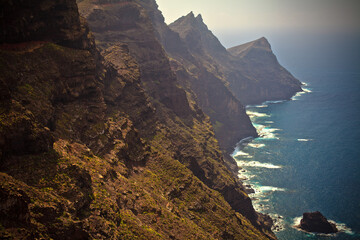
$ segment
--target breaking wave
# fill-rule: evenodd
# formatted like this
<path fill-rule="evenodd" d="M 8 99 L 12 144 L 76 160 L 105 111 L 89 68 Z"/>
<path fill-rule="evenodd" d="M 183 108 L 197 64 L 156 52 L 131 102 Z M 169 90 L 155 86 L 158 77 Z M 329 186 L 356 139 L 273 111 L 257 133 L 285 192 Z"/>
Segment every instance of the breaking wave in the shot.
<path fill-rule="evenodd" d="M 237 151 L 234 155 L 233 153 L 233 157 L 237 157 L 248 158 L 252 158 L 252 156 L 247 153 L 240 150 L 241 151 Z"/>
<path fill-rule="evenodd" d="M 264 125 L 258 124 L 253 124 L 255 128 L 256 128 L 259 135 L 262 139 L 280 139 L 277 136 L 276 132 L 279 131 L 281 131 L 281 129 L 275 128 L 271 128 Z"/>
<path fill-rule="evenodd" d="M 297 141 L 302 142 L 314 141 L 312 140 L 314 139 L 297 139 Z"/>
<path fill-rule="evenodd" d="M 269 163 L 263 163 L 256 161 L 249 161 L 237 160 L 239 166 L 242 167 L 246 167 L 261 168 L 274 169 L 278 169 L 282 168 L 282 166 L 276 165 Z"/>
<path fill-rule="evenodd" d="M 293 100 L 298 100 L 300 96 L 301 96 L 307 93 L 311 93 L 312 91 L 308 88 L 303 87 L 302 89 L 303 91 L 297 93 L 290 99 Z"/>
<path fill-rule="evenodd" d="M 265 104 L 274 104 L 281 103 L 286 101 L 288 100 L 278 100 L 274 101 L 267 101 L 263 103 Z"/>
<path fill-rule="evenodd" d="M 247 110 L 249 111 L 246 111 L 247 114 L 251 119 L 258 118 L 270 117 L 270 115 L 268 115 L 265 113 L 263 113 L 251 111 Z"/>
<path fill-rule="evenodd" d="M 350 228 L 345 225 L 347 224 L 337 222 L 332 220 L 327 220 L 330 222 L 336 225 L 337 230 L 338 228 L 339 233 L 345 233 L 349 235 L 355 235 L 356 233 Z M 292 227 L 300 231 L 304 231 L 303 230 L 299 228 L 300 222 L 302 218 L 302 216 L 301 216 L 293 219 L 293 222 Z M 336 235 L 337 233 L 335 234 L 320 234 L 318 235 L 322 235 L 329 236 Z M 314 233 L 308 233 L 314 235 L 316 234 Z"/>
<path fill-rule="evenodd" d="M 267 145 L 260 143 L 262 144 L 256 143 L 249 143 L 248 146 L 254 148 L 262 148 L 266 146 Z"/>

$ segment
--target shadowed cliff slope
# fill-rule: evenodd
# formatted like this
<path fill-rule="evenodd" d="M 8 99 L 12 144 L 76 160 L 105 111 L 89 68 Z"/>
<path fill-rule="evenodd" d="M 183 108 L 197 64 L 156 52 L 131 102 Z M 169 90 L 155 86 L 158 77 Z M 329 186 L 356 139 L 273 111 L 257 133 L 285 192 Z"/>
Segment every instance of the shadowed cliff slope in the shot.
<path fill-rule="evenodd" d="M 141 84 L 145 91 L 150 96 L 150 100 L 155 109 L 155 114 L 162 128 L 151 139 L 161 142 L 161 152 L 165 152 L 182 163 L 189 169 L 203 182 L 209 187 L 221 193 L 233 209 L 247 217 L 252 223 L 265 232 L 269 232 L 270 221 L 263 225 L 264 217 L 255 212 L 248 197 L 244 192 L 242 186 L 225 166 L 225 162 L 220 152 L 207 116 L 205 116 L 195 102 L 191 93 L 180 87 L 177 77 L 171 69 L 169 61 L 157 37 L 149 12 L 153 7 L 157 7 L 154 1 L 144 1 L 124 2 L 120 1 L 110 4 L 101 4 L 90 1 L 82 1 L 79 5 L 80 11 L 87 19 L 93 31 L 98 44 L 104 52 L 110 47 L 119 44 L 127 44 L 131 54 L 138 61 L 141 75 Z M 133 12 L 131 23 L 123 16 L 130 12 Z M 147 129 L 139 129 L 140 134 Z M 172 101 L 176 105 L 169 105 Z M 218 84 L 219 88 L 224 86 Z M 102 25 L 103 21 L 107 25 Z"/>
<path fill-rule="evenodd" d="M 228 87 L 228 88 L 244 105 L 253 104 L 258 104 L 265 101 L 276 100 L 289 100 L 296 92 L 301 91 L 301 83 L 296 79 L 284 68 L 279 64 L 267 40 L 263 38 L 226 50 L 208 28 L 204 23 L 200 15 L 195 18 L 192 12 L 186 16 L 180 18 L 170 25 L 170 28 L 179 34 L 186 43 L 192 54 L 202 59 L 202 61 L 211 66 L 212 72 L 221 77 Z"/>
<path fill-rule="evenodd" d="M 126 1 L 81 2 L 91 7 L 85 9 L 91 25 L 95 24 L 95 35 L 102 50 L 100 55 L 84 20 L 80 19 L 74 0 L 54 1 L 44 0 L 30 3 L 20 0 L 0 4 L 3 9 L 11 9 L 11 14 L 0 14 L 0 22 L 12 23 L 1 31 L 0 58 L 0 224 L 0 237 L 7 239 L 254 239 L 275 238 L 266 228 L 260 228 L 261 223 L 242 187 L 226 168 L 209 120 L 178 84 L 164 51 L 152 32 L 153 27 L 144 10 L 138 4 Z M 97 19 L 102 19 L 106 26 L 102 26 Z M 54 33 L 54 25 L 60 33 Z M 18 16 L 20 20 L 14 20 L 14 16 Z M 268 234 L 259 231 L 254 225 Z"/>
<path fill-rule="evenodd" d="M 172 68 L 176 73 L 180 83 L 187 91 L 193 95 L 192 98 L 210 118 L 212 124 L 217 138 L 221 147 L 224 151 L 227 157 L 233 151 L 235 144 L 245 137 L 251 136 L 256 137 L 257 133 L 245 111 L 244 107 L 240 102 L 227 87 L 224 75 L 215 59 L 220 59 L 222 54 L 225 56 L 230 55 L 211 32 L 207 28 L 203 22 L 201 16 L 195 17 L 192 13 L 182 18 L 185 23 L 182 27 L 184 34 L 180 35 L 169 28 L 165 23 L 160 11 L 158 9 L 156 4 L 150 7 L 142 3 L 145 6 L 154 25 L 159 39 L 162 43 L 167 53 L 170 57 Z M 232 169 L 237 170 L 236 164 L 229 156 L 228 163 Z M 172 46 L 169 42 L 173 42 Z M 220 55 L 216 55 L 219 51 Z"/>
<path fill-rule="evenodd" d="M 233 62 L 237 70 L 228 73 L 228 79 L 230 88 L 235 95 L 243 102 L 247 104 L 251 104 L 274 100 L 289 100 L 296 92 L 301 91 L 301 83 L 296 79 L 284 68 L 279 64 L 276 57 L 272 51 L 269 42 L 264 38 L 260 38 L 260 39 L 238 46 L 228 49 L 228 51 L 236 58 Z"/>

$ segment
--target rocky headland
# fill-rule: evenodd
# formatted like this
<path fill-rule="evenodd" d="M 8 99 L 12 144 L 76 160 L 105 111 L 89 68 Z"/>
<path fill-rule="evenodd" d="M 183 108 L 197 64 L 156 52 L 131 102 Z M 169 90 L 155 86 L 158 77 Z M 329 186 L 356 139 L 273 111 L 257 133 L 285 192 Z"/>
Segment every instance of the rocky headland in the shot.
<path fill-rule="evenodd" d="M 285 72 L 276 74 L 284 75 L 273 96 L 261 93 L 273 91 L 271 87 L 266 90 L 257 89 L 256 73 L 243 87 L 251 89 L 257 97 L 242 103 L 242 92 L 232 92 L 229 84 L 240 84 L 244 80 L 235 78 L 239 72 L 237 64 L 244 65 L 243 71 L 249 71 L 264 58 L 247 60 L 251 53 L 244 54 L 239 51 L 226 50 L 206 26 L 200 16 L 188 15 L 167 26 L 154 0 L 87 0 L 35 1 L 12 0 L 0 3 L 0 92 L 0 238 L 9 239 L 276 239 L 271 230 L 272 222 L 270 218 L 255 211 L 242 183 L 236 178 L 237 165 L 228 155 L 240 138 L 258 136 L 243 106 L 249 102 L 285 98 L 299 89 L 300 85 Z M 279 72 L 275 65 L 260 68 L 265 75 L 270 71 Z M 262 46 L 261 51 L 270 52 Z"/>

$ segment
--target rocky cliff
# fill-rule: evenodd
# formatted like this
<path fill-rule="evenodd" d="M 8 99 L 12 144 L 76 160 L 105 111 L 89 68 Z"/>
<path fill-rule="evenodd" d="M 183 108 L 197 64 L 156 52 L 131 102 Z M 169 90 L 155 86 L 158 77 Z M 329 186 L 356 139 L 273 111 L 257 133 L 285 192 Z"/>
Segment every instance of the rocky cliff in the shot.
<path fill-rule="evenodd" d="M 208 29 L 204 23 L 200 15 L 196 17 L 191 13 L 179 20 L 183 23 L 178 25 L 180 29 L 177 33 L 173 23 L 170 27 L 166 25 L 160 11 L 157 8 L 156 4 L 151 8 L 147 7 L 149 14 L 159 38 L 170 58 L 172 68 L 175 72 L 182 87 L 192 94 L 192 98 L 210 118 L 212 124 L 217 138 L 221 147 L 225 154 L 229 166 L 236 171 L 237 167 L 236 164 L 229 156 L 234 149 L 235 144 L 242 139 L 250 136 L 256 137 L 257 133 L 246 113 L 243 105 L 228 88 L 224 74 L 217 62 L 225 56 L 230 55 L 213 34 Z M 167 44 L 174 41 L 174 45 Z"/>
<path fill-rule="evenodd" d="M 192 54 L 201 59 L 202 62 L 207 65 L 211 72 L 218 76 L 224 81 L 228 88 L 238 100 L 245 105 L 252 104 L 259 104 L 265 101 L 278 100 L 289 100 L 296 92 L 301 91 L 301 82 L 295 78 L 284 68 L 280 65 L 272 51 L 269 42 L 263 38 L 238 46 L 226 50 L 208 28 L 203 21 L 201 15 L 194 17 L 193 12 L 185 16 L 180 18 L 173 23 L 169 25 L 171 29 L 179 34 L 181 38 L 185 41 Z"/>
<path fill-rule="evenodd" d="M 155 29 L 155 24 L 150 20 L 155 16 L 150 13 L 158 5 L 153 1 L 144 1 L 124 2 L 120 1 L 110 4 L 101 4 L 88 1 L 84 1 L 79 4 L 80 11 L 88 20 L 90 27 L 93 31 L 98 44 L 103 51 L 107 51 L 108 48 L 118 44 L 127 44 L 131 54 L 139 64 L 141 79 L 141 84 L 145 91 L 150 96 L 150 100 L 155 109 L 155 115 L 164 130 L 156 133 L 151 137 L 161 142 L 162 150 L 182 163 L 197 177 L 209 187 L 220 192 L 234 209 L 245 216 L 260 229 L 268 229 L 270 223 L 262 224 L 265 220 L 264 216 L 257 214 L 252 207 L 250 198 L 245 194 L 241 185 L 226 168 L 224 160 L 212 132 L 212 128 L 207 117 L 200 109 L 191 92 L 180 86 L 180 81 L 171 69 L 169 60 L 159 41 L 160 32 Z M 235 108 L 231 105 L 223 105 L 224 108 L 230 108 L 226 111 L 237 111 L 236 107 L 237 101 L 233 96 Z M 132 11 L 132 20 L 130 25 L 128 18 L 122 17 Z M 139 129 L 140 134 L 148 129 Z M 218 83 L 219 88 L 224 87 Z M 107 22 L 106 26 L 101 24 Z"/>
<path fill-rule="evenodd" d="M 271 224 L 252 209 L 251 201 L 240 184 L 226 167 L 209 119 L 193 100 L 193 95 L 180 86 L 162 47 L 157 38 L 152 22 L 142 4 L 134 1 L 80 1 L 79 6 L 95 34 L 95 42 L 84 20 L 79 17 L 75 0 L 50 1 L 44 0 L 30 3 L 22 0 L 14 0 L 1 3 L 0 86 L 0 237 L 7 239 L 262 239 L 275 238 L 269 229 Z M 95 43 L 101 48 L 101 55 L 96 47 Z"/>
<path fill-rule="evenodd" d="M 269 42 L 264 38 L 260 38 L 260 39 L 238 46 L 228 49 L 229 53 L 234 57 L 233 64 L 235 67 L 233 70 L 228 72 L 228 79 L 230 88 L 237 98 L 246 104 L 254 104 L 274 100 L 289 100 L 296 92 L 301 91 L 301 82 L 292 76 L 285 68 L 280 65 L 272 51 Z"/>

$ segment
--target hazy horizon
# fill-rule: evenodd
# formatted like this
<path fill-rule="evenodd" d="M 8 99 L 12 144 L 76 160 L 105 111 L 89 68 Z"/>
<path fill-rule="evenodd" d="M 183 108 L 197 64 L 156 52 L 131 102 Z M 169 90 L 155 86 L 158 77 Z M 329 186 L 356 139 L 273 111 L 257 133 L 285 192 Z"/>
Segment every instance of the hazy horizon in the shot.
<path fill-rule="evenodd" d="M 179 18 L 193 11 L 195 15 L 201 14 L 205 23 L 208 27 L 226 48 L 252 41 L 261 37 L 266 37 L 270 43 L 281 64 L 297 73 L 296 69 L 319 68 L 339 70 L 359 71 L 357 66 L 349 66 L 341 60 L 345 58 L 358 63 L 360 62 L 360 13 L 360 0 L 306 0 L 302 1 L 264 0 L 247 1 L 243 0 L 225 0 L 221 2 L 213 0 L 199 0 L 195 1 L 185 0 L 180 3 L 170 0 L 156 0 L 164 16 L 166 23 L 169 24 Z M 323 56 L 326 52 L 327 56 Z"/>
<path fill-rule="evenodd" d="M 301 31 L 305 30 L 310 31 L 326 33 L 333 32 L 347 32 L 360 31 L 360 1 L 356 0 L 304 0 L 300 1 L 290 0 L 285 1 L 283 0 L 255 0 L 251 1 L 243 0 L 224 0 L 221 2 L 213 0 L 196 0 L 198 1 L 183 0 L 181 4 L 174 0 L 157 0 L 160 9 L 163 13 L 166 23 L 170 23 L 192 11 L 196 14 L 201 14 L 211 30 L 218 31 L 231 30 L 235 29 L 244 31 L 248 30 L 267 31 L 292 30 L 295 28 Z"/>

